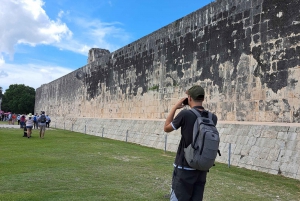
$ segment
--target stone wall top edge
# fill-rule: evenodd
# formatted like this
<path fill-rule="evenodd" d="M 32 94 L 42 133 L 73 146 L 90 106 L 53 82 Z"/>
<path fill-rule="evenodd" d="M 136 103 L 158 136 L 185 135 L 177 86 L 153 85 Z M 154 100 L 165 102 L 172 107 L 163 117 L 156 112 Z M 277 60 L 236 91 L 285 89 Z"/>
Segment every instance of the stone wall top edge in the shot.
<path fill-rule="evenodd" d="M 128 44 L 123 46 L 118 49 L 113 51 L 109 54 L 105 55 L 96 61 L 91 62 L 91 63 L 81 67 L 78 69 L 84 69 L 82 68 L 87 67 L 90 65 L 96 64 L 97 61 L 105 61 L 114 55 L 117 54 L 122 51 L 129 47 L 134 46 L 137 44 L 143 44 L 147 43 L 147 41 L 151 40 L 155 40 L 158 35 L 159 37 L 157 38 L 161 38 L 170 34 L 168 30 L 172 30 L 174 31 L 177 23 L 180 22 L 190 21 L 190 19 L 205 13 L 207 10 L 215 8 L 219 6 L 226 10 L 227 9 L 222 6 L 224 3 L 229 4 L 228 0 L 211 0 L 211 2 L 204 6 L 200 8 L 199 8 L 192 12 L 182 17 L 177 19 L 162 27 L 134 41 L 133 41 Z M 190 26 L 190 23 L 183 23 L 184 27 L 189 26 Z M 235 0 L 234 2 L 230 2 L 230 4 L 234 5 L 236 4 Z M 216 11 L 213 13 L 209 13 L 212 14 L 217 14 Z M 212 22 L 207 23 L 211 25 Z M 204 28 L 205 25 L 200 26 Z M 235 14 L 237 13 L 233 13 L 231 14 Z"/>
<path fill-rule="evenodd" d="M 68 73 L 58 78 L 53 80 L 50 82 L 42 84 L 41 86 L 36 88 L 36 91 L 42 89 L 43 87 L 50 86 L 52 84 L 59 82 L 61 82 L 61 80 L 67 79 L 71 76 L 72 77 L 74 77 L 75 73 L 80 70 L 84 68 L 85 67 L 87 66 L 85 65 L 81 67 L 79 67 L 79 68 Z"/>

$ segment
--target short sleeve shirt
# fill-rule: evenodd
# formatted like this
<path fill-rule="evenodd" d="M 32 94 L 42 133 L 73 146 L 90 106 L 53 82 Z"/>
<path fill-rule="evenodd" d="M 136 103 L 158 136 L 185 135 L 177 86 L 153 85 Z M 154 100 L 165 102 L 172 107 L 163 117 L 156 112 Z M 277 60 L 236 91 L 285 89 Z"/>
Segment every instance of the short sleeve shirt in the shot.
<path fill-rule="evenodd" d="M 181 128 L 181 139 L 178 148 L 175 160 L 175 164 L 178 165 L 186 167 L 190 167 L 184 158 L 184 148 L 188 147 L 192 142 L 193 134 L 193 130 L 194 124 L 197 118 L 195 114 L 190 110 L 183 110 L 178 113 L 178 114 L 174 119 L 171 124 L 172 124 L 173 128 L 177 130 L 177 129 Z M 214 114 L 212 114 L 212 119 L 216 126 L 217 124 L 217 116 Z M 208 113 L 204 111 L 200 111 L 198 110 L 202 117 L 203 116 L 208 117 Z M 203 107 L 197 106 L 199 107 L 195 108 L 197 111 L 197 108 L 204 109 Z"/>

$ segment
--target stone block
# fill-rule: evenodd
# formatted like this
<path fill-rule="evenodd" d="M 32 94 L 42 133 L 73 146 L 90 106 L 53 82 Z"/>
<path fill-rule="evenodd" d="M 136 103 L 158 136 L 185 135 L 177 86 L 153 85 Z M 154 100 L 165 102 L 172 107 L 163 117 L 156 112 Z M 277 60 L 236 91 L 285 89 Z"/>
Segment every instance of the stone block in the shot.
<path fill-rule="evenodd" d="M 270 170 L 270 169 L 263 167 L 259 167 L 258 166 L 257 171 L 268 173 Z"/>
<path fill-rule="evenodd" d="M 280 162 L 276 161 L 272 161 L 271 164 L 270 168 L 275 171 L 277 171 L 277 173 L 275 174 L 277 174 L 280 167 Z"/>
<path fill-rule="evenodd" d="M 290 163 L 286 170 L 287 170 L 287 172 L 291 175 L 293 176 L 289 176 L 293 178 L 294 178 L 298 172 L 299 164 L 291 163 Z"/>
<path fill-rule="evenodd" d="M 278 174 L 278 170 L 269 169 L 268 173 L 270 174 L 277 175 Z"/>
<path fill-rule="evenodd" d="M 239 164 L 240 156 L 236 155 L 231 155 L 231 164 L 237 166 Z"/>
<path fill-rule="evenodd" d="M 280 149 L 270 149 L 267 159 L 268 161 L 272 161 L 273 162 L 277 161 L 280 153 Z"/>
<path fill-rule="evenodd" d="M 280 153 L 283 153 L 283 155 L 281 155 L 281 160 L 280 161 L 285 163 L 289 163 L 291 160 L 291 156 L 293 155 L 293 151 L 289 150 L 284 150 L 284 153 L 283 151 Z"/>
<path fill-rule="evenodd" d="M 297 138 L 298 134 L 295 132 L 288 132 L 287 140 L 291 141 L 295 141 Z"/>
<path fill-rule="evenodd" d="M 256 158 L 257 158 L 260 151 L 260 147 L 256 146 L 252 146 L 249 153 L 249 156 Z"/>
<path fill-rule="evenodd" d="M 231 143 L 232 141 L 231 142 L 232 136 L 233 135 L 225 135 L 227 136 L 223 136 L 222 141 L 225 143 Z"/>
<path fill-rule="evenodd" d="M 233 154 L 235 151 L 237 145 L 235 144 L 231 144 L 231 146 L 228 146 L 228 149 L 230 148 L 231 153 Z M 229 152 L 230 151 L 228 151 L 228 152 Z"/>
<path fill-rule="evenodd" d="M 256 144 L 257 138 L 258 137 L 255 137 L 251 136 L 250 138 L 249 136 L 248 144 L 246 145 L 251 145 L 252 146 Z"/>
<path fill-rule="evenodd" d="M 300 132 L 297 132 L 297 134 L 296 141 L 300 141 Z"/>
<path fill-rule="evenodd" d="M 286 141 L 281 139 L 277 139 L 276 142 L 275 147 L 273 148 L 278 149 L 285 149 L 286 147 Z"/>
<path fill-rule="evenodd" d="M 288 133 L 286 132 L 280 132 L 282 131 L 278 132 L 277 137 L 277 139 L 287 140 L 288 138 Z"/>
<path fill-rule="evenodd" d="M 249 153 L 251 149 L 252 146 L 248 145 L 243 145 L 242 149 L 241 150 L 241 156 L 245 156 L 249 155 Z"/>
<path fill-rule="evenodd" d="M 298 142 L 294 140 L 292 141 L 287 141 L 286 145 L 286 149 L 289 150 L 296 150 L 297 148 L 297 146 Z"/>
<path fill-rule="evenodd" d="M 234 155 L 241 155 L 241 152 L 243 148 L 243 145 L 239 144 L 237 144 L 233 152 Z"/>
<path fill-rule="evenodd" d="M 248 144 L 249 137 L 247 136 L 238 136 L 237 139 L 236 143 L 239 144 L 244 145 Z"/>
<path fill-rule="evenodd" d="M 261 136 L 261 137 L 269 139 L 276 139 L 277 137 L 277 131 L 275 131 L 270 129 L 268 130 L 263 130 Z"/>
<path fill-rule="evenodd" d="M 258 155 L 259 160 L 260 159 L 264 159 L 265 162 L 267 158 L 268 158 L 270 150 L 270 148 L 262 147 L 261 146 L 260 151 Z"/>

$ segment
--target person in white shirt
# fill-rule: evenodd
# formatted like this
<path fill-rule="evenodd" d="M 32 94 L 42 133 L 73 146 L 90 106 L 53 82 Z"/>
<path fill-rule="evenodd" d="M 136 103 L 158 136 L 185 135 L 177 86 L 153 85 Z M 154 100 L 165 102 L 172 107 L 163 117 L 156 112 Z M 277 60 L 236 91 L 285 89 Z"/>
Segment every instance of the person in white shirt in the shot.
<path fill-rule="evenodd" d="M 11 125 L 12 123 L 12 114 L 10 112 L 8 115 L 8 124 Z"/>
<path fill-rule="evenodd" d="M 32 129 L 34 123 L 32 118 L 32 114 L 30 112 L 25 120 L 27 131 L 27 137 L 30 138 L 31 137 Z"/>
<path fill-rule="evenodd" d="M 49 116 L 47 114 L 46 117 L 46 126 L 48 129 L 51 121 L 51 120 Z"/>
<path fill-rule="evenodd" d="M 20 117 L 21 117 L 19 113 L 17 116 L 18 125 L 20 125 Z"/>

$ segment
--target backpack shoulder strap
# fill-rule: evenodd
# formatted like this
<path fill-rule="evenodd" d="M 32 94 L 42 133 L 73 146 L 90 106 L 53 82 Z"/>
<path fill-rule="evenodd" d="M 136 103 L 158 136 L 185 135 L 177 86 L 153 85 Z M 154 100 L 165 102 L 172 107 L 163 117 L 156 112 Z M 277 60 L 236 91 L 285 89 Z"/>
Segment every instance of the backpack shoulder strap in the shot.
<path fill-rule="evenodd" d="M 191 108 L 191 111 L 198 117 L 196 118 L 200 117 L 201 117 L 201 116 L 197 110 L 193 108 Z"/>
<path fill-rule="evenodd" d="M 208 111 L 207 110 L 209 119 L 213 120 L 212 119 L 212 113 Z"/>

